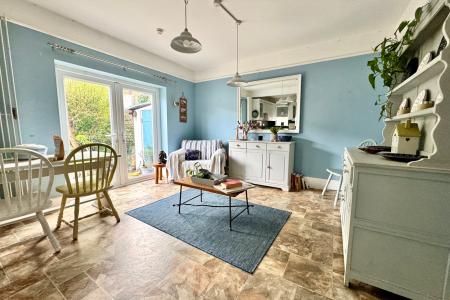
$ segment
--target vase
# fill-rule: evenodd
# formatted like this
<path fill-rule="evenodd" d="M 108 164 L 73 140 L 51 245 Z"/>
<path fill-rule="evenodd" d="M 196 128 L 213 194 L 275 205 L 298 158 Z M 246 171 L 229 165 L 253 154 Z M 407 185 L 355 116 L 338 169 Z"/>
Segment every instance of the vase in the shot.
<path fill-rule="evenodd" d="M 243 136 L 242 140 L 247 140 L 248 138 L 248 132 L 244 130 L 243 131 Z"/>
<path fill-rule="evenodd" d="M 278 139 L 278 135 L 276 134 L 271 134 L 271 142 L 276 142 Z"/>

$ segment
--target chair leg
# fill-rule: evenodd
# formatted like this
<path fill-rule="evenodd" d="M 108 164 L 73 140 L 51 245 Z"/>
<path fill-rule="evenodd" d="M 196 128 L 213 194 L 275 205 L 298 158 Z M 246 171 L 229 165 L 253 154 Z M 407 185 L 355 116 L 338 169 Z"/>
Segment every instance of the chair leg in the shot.
<path fill-rule="evenodd" d="M 48 223 L 43 214 L 42 211 L 37 211 L 36 214 L 37 218 L 40 223 L 45 234 L 49 239 L 50 242 L 54 249 L 54 253 L 59 253 L 61 250 L 60 244 L 53 234 L 48 224 Z"/>
<path fill-rule="evenodd" d="M 158 184 L 159 183 L 159 179 L 160 175 L 159 176 L 160 169 L 161 168 L 157 167 L 156 168 L 155 172 L 156 170 L 155 179 L 155 184 Z"/>
<path fill-rule="evenodd" d="M 55 230 L 60 228 L 63 217 L 64 209 L 66 204 L 67 198 L 64 194 L 62 197 L 60 209 L 58 217 L 57 224 Z"/>
<path fill-rule="evenodd" d="M 330 173 L 329 177 L 328 178 L 325 186 L 323 190 L 321 195 L 324 196 L 327 190 L 329 184 L 332 178 L 333 174 Z"/>
<path fill-rule="evenodd" d="M 339 197 L 342 184 L 343 178 L 343 176 L 340 176 L 338 188 L 336 192 L 335 200 L 334 201 L 334 208 L 336 207 L 337 201 Z"/>
<path fill-rule="evenodd" d="M 103 191 L 104 196 L 108 203 L 112 212 L 115 217 L 117 222 L 120 222 L 120 218 L 116 210 L 113 205 L 112 201 L 108 193 L 108 191 Z"/>
<path fill-rule="evenodd" d="M 100 193 L 96 193 L 97 203 L 99 212 L 100 211 L 104 210 L 103 209 L 103 207 L 101 201 L 101 197 Z"/>
<path fill-rule="evenodd" d="M 74 218 L 73 235 L 73 240 L 77 240 L 78 238 L 78 223 L 79 213 L 80 203 L 80 199 L 78 196 L 76 199 L 75 197 L 74 214 Z"/>

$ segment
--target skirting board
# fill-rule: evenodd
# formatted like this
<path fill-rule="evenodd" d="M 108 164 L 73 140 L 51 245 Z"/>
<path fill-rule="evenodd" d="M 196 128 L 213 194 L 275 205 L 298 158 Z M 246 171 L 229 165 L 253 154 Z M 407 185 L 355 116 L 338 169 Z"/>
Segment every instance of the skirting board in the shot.
<path fill-rule="evenodd" d="M 318 178 L 312 177 L 305 177 L 305 181 L 308 188 L 315 189 L 320 189 L 322 190 L 325 186 L 327 179 Z M 337 180 L 331 180 L 328 187 L 328 190 L 337 190 L 339 183 L 339 181 Z"/>

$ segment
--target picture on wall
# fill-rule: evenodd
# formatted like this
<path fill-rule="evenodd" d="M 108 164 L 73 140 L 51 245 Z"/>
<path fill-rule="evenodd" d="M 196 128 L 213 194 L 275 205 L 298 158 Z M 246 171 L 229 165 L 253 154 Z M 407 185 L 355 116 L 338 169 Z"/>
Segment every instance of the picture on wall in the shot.
<path fill-rule="evenodd" d="M 182 123 L 186 123 L 187 121 L 187 100 L 183 95 L 179 100 L 179 121 Z"/>

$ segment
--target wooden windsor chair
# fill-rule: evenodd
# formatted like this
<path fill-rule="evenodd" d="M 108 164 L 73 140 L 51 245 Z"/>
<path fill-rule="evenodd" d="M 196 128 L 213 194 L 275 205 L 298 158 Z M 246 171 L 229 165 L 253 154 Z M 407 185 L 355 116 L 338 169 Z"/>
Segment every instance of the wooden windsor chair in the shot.
<path fill-rule="evenodd" d="M 54 179 L 54 170 L 52 165 L 48 159 L 42 155 L 34 151 L 30 150 L 13 148 L 0 149 L 0 172 L 1 186 L 0 209 L 0 222 L 13 219 L 35 213 L 37 218 L 41 225 L 45 235 L 47 236 L 56 253 L 61 250 L 59 243 L 53 234 L 43 214 L 43 210 L 51 206 L 51 202 L 49 198 Z M 20 242 L 13 245 L 24 243 Z"/>
<path fill-rule="evenodd" d="M 112 187 L 112 181 L 117 165 L 118 156 L 115 150 L 109 145 L 100 143 L 93 143 L 81 146 L 73 150 L 66 158 L 64 164 L 66 185 L 59 186 L 55 189 L 62 194 L 62 199 L 56 229 L 60 228 L 62 221 L 73 228 L 73 240 L 78 240 L 78 221 L 85 218 L 107 211 L 115 217 L 117 222 L 121 222 L 119 216 L 107 191 Z M 80 198 L 92 195 L 97 195 L 98 211 L 79 218 Z M 75 198 L 74 211 L 74 219 L 70 222 L 63 220 L 64 209 L 68 198 Z M 109 208 L 103 207 L 101 200 L 101 193 L 109 204 Z"/>

